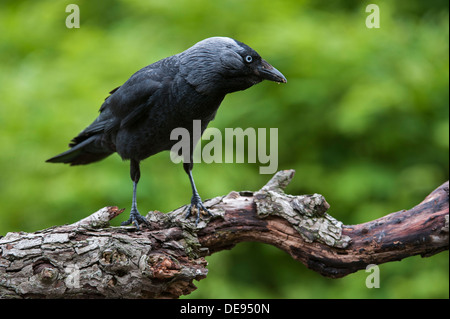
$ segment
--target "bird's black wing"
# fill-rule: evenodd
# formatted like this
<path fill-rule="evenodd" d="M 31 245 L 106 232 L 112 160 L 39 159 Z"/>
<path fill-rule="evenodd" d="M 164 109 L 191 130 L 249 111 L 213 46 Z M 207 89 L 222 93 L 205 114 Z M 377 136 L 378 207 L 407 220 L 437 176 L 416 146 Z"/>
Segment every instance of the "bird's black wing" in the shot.
<path fill-rule="evenodd" d="M 108 135 L 122 128 L 129 128 L 139 120 L 147 116 L 153 105 L 152 96 L 161 88 L 165 78 L 169 75 L 166 71 L 161 68 L 161 60 L 138 71 L 129 78 L 123 85 L 118 87 L 111 91 L 109 96 L 105 100 L 100 109 L 100 113 L 95 121 L 81 132 L 78 136 L 74 138 L 69 146 L 72 147 L 92 136 L 98 134 L 103 134 Z"/>
<path fill-rule="evenodd" d="M 109 96 L 105 98 L 105 100 L 109 97 L 121 87 L 119 86 L 109 92 L 110 95 Z"/>
<path fill-rule="evenodd" d="M 175 70 L 169 66 L 174 64 L 168 58 L 163 60 L 159 61 L 140 70 L 134 74 L 120 87 L 112 91 L 112 93 L 105 101 L 100 110 L 101 113 L 110 111 L 112 116 L 116 119 L 113 123 L 106 123 L 105 130 L 112 131 L 116 129 L 130 128 L 140 120 L 148 116 L 149 112 L 154 106 L 156 102 L 155 96 L 170 80 L 174 76 Z"/>

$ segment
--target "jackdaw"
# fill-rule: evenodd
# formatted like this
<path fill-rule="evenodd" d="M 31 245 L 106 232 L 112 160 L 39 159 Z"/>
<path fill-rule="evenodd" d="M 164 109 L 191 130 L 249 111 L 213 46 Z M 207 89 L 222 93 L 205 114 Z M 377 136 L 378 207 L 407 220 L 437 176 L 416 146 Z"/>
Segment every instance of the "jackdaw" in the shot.
<path fill-rule="evenodd" d="M 183 167 L 189 178 L 193 193 L 186 217 L 191 215 L 193 206 L 197 211 L 196 224 L 200 217 L 200 210 L 212 215 L 204 206 L 195 185 L 192 173 L 193 166 L 192 155 L 194 147 L 197 143 L 192 134 L 194 120 L 201 120 L 201 133 L 205 130 L 209 122 L 214 119 L 218 108 L 226 94 L 248 88 L 264 80 L 286 83 L 286 77 L 267 62 L 254 50 L 242 42 L 226 37 L 212 37 L 201 41 L 183 52 L 163 59 L 145 67 L 136 72 L 121 86 L 111 91 L 100 108 L 100 113 L 93 123 L 72 139 L 69 150 L 47 160 L 52 163 L 67 163 L 71 165 L 81 165 L 99 161 L 116 152 L 125 160 L 130 160 L 130 175 L 133 182 L 133 195 L 130 216 L 122 225 L 134 224 L 139 229 L 139 223 L 148 224 L 147 220 L 138 212 L 136 200 L 136 190 L 140 175 L 140 161 L 164 150 L 169 150 L 178 141 L 170 139 L 171 132 L 176 128 L 184 128 L 189 131 L 191 138 L 190 154 L 178 154 L 184 157 Z"/>

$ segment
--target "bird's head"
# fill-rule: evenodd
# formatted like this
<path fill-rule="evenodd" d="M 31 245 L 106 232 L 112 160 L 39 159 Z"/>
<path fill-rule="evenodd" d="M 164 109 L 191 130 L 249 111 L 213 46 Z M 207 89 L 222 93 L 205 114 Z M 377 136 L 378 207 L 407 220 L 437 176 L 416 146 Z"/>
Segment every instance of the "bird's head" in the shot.
<path fill-rule="evenodd" d="M 179 54 L 180 60 L 180 70 L 185 79 L 200 92 L 205 94 L 228 93 L 246 89 L 264 80 L 268 80 L 280 83 L 286 83 L 287 81 L 283 74 L 273 67 L 266 61 L 254 50 L 245 44 L 236 40 L 226 37 L 212 37 L 201 41 L 185 51 Z"/>

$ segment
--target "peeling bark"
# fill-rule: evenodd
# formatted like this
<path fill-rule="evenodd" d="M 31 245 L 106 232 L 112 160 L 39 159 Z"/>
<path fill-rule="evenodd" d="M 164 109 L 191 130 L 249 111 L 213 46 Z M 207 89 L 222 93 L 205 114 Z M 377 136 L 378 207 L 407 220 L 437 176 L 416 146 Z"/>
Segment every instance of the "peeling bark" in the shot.
<path fill-rule="evenodd" d="M 114 207 L 106 207 L 74 224 L 54 227 L 33 233 L 9 233 L 0 239 L 0 298 L 175 298 L 196 290 L 193 280 L 201 280 L 207 276 L 207 263 L 204 257 L 224 249 L 229 249 L 239 242 L 254 241 L 273 245 L 287 252 L 295 259 L 325 276 L 333 278 L 339 278 L 364 268 L 369 264 L 380 264 L 419 254 L 426 257 L 448 249 L 449 183 L 444 183 L 412 209 L 400 211 L 363 224 L 347 226 L 326 213 L 329 207 L 324 197 L 318 194 L 296 196 L 285 194 L 283 190 L 293 178 L 294 170 L 280 171 L 258 192 L 235 192 L 209 200 L 203 204 L 213 212 L 214 217 L 204 216 L 196 227 L 193 220 L 184 220 L 184 206 L 166 214 L 155 211 L 146 215 L 151 227 L 137 231 L 133 226 L 109 227 L 109 221 L 124 211 Z"/>

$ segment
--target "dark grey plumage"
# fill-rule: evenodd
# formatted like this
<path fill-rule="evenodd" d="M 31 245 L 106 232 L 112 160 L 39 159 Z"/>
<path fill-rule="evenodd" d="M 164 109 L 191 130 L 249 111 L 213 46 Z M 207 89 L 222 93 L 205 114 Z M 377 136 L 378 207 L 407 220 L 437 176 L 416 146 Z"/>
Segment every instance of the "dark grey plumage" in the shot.
<path fill-rule="evenodd" d="M 241 42 L 225 37 L 212 37 L 199 42 L 182 53 L 166 58 L 145 67 L 135 73 L 121 86 L 110 92 L 100 109 L 100 113 L 96 120 L 71 141 L 69 150 L 46 161 L 76 165 L 87 164 L 98 161 L 116 152 L 124 159 L 130 159 L 130 173 L 134 187 L 132 208 L 130 219 L 123 224 L 135 223 L 136 227 L 141 223 L 147 221 L 137 212 L 136 197 L 136 187 L 140 177 L 139 162 L 152 155 L 171 148 L 178 141 L 169 139 L 171 131 L 179 126 L 185 128 L 192 134 L 193 120 L 201 120 L 203 133 L 208 124 L 215 116 L 217 109 L 227 93 L 246 89 L 265 79 L 278 82 L 286 82 L 285 77 L 259 56 L 257 52 Z M 196 190 L 191 171 L 193 165 L 191 161 L 182 165 L 190 178 L 193 194 L 187 216 L 189 216 L 194 205 L 198 211 L 198 222 L 200 208 L 206 211 Z M 193 146 L 199 141 L 191 141 Z"/>

